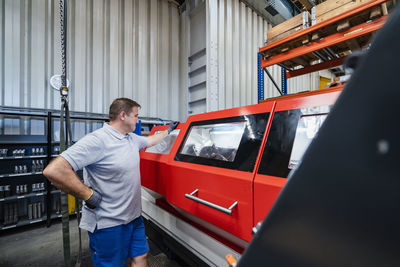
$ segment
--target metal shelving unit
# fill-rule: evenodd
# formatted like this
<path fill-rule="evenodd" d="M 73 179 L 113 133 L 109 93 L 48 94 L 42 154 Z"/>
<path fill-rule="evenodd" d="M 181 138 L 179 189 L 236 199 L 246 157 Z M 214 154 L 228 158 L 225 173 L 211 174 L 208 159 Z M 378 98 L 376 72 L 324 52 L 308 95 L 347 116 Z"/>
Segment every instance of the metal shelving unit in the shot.
<path fill-rule="evenodd" d="M 60 110 L 33 109 L 12 107 L 0 107 L 0 230 L 8 229 L 38 222 L 47 221 L 47 225 L 51 225 L 51 219 L 59 217 L 57 213 L 60 209 L 60 190 L 56 190 L 43 175 L 42 171 L 51 160 L 59 155 L 59 120 Z M 100 128 L 109 117 L 105 114 L 74 112 L 70 112 L 72 136 L 72 144 L 88 133 Z M 169 122 L 152 118 L 141 118 L 141 130 L 150 130 L 155 125 L 168 123 Z M 39 210 L 32 216 L 33 210 L 28 209 L 35 204 Z M 23 192 L 18 191 L 17 185 L 20 189 L 22 184 Z M 78 171 L 77 175 L 82 177 L 82 171 Z M 7 194 L 3 186 L 8 186 Z M 32 215 L 30 221 L 28 215 Z"/>
<path fill-rule="evenodd" d="M 40 192 L 36 193 L 32 193 L 23 195 L 18 195 L 2 198 L 0 198 L 0 202 L 11 201 L 19 199 L 22 199 L 32 197 L 42 196 L 47 194 L 47 192 Z M 51 191 L 51 194 L 61 193 L 61 191 L 59 190 L 55 190 Z"/>
<path fill-rule="evenodd" d="M 0 230 L 5 230 L 10 229 L 27 225 L 37 223 L 42 222 L 47 220 L 47 216 L 41 216 L 43 217 L 36 219 L 32 220 L 26 219 L 19 220 L 17 224 L 13 224 L 4 226 L 1 227 Z M 63 216 L 60 214 L 53 214 L 52 216 L 51 214 L 51 219 L 61 218 Z"/>
<path fill-rule="evenodd" d="M 286 70 L 286 79 L 309 73 L 342 65 L 346 56 L 356 49 L 367 49 L 373 34 L 383 26 L 386 21 L 388 16 L 387 11 L 393 7 L 391 1 L 385 0 L 371 0 L 336 16 L 299 31 L 291 35 L 269 44 L 259 49 L 261 56 L 259 67 L 267 72 L 266 67 L 277 64 Z M 371 11 L 381 5 L 383 11 L 380 16 L 371 18 Z M 286 83 L 282 80 L 282 90 Z"/>
<path fill-rule="evenodd" d="M 0 178 L 0 211 L 0 231 L 29 224 L 45 221 L 50 225 L 52 219 L 60 217 L 60 190 L 56 190 L 43 175 L 42 171 L 51 159 L 58 156 L 59 137 L 59 111 L 51 110 L 30 109 L 10 107 L 0 107 L 0 163 L 1 167 Z M 89 113 L 71 112 L 71 120 L 74 142 L 89 132 L 101 127 L 104 122 L 108 120 L 107 115 Z"/>
<path fill-rule="evenodd" d="M 48 156 L 46 155 L 37 155 L 33 156 L 18 156 L 4 157 L 0 157 L 0 160 L 5 160 L 22 159 L 28 159 L 41 158 L 45 158 Z"/>
<path fill-rule="evenodd" d="M 41 172 L 29 172 L 27 173 L 20 173 L 2 174 L 1 173 L 0 178 L 9 177 L 27 176 L 36 175 L 40 175 L 43 173 Z"/>

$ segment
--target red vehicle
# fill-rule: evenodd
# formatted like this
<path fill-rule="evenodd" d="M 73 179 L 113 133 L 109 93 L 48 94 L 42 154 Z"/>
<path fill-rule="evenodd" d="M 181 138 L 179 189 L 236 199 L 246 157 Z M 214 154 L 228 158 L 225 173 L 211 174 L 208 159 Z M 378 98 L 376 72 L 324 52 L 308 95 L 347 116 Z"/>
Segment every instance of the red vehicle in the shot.
<path fill-rule="evenodd" d="M 260 221 L 264 219 L 284 185 L 291 170 L 297 165 L 306 149 L 318 131 L 343 88 L 339 87 L 269 99 L 259 104 L 219 111 L 193 115 L 173 133 L 165 143 L 141 152 L 141 169 L 142 185 L 164 196 L 166 201 L 193 219 L 204 223 L 208 230 L 217 234 L 244 248 L 252 237 L 252 228 Z M 153 127 L 151 134 L 168 127 L 167 126 Z"/>

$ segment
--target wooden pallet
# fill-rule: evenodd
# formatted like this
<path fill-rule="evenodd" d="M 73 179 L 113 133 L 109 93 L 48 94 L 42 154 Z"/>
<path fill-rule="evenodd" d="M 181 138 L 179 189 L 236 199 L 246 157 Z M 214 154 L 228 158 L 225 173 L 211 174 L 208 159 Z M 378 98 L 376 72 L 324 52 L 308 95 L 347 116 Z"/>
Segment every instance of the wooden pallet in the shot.
<path fill-rule="evenodd" d="M 312 17 L 312 25 L 315 25 L 316 23 L 320 23 L 338 15 L 343 13 L 371 0 L 328 0 L 313 7 L 311 11 Z M 376 12 L 380 12 L 379 7 L 378 6 L 372 14 L 372 18 L 380 15 Z M 387 9 L 386 12 L 387 15 Z"/>
<path fill-rule="evenodd" d="M 316 27 L 317 29 L 299 37 L 275 46 L 267 50 L 262 52 L 265 59 L 271 58 L 275 56 L 289 51 L 294 48 L 301 47 L 320 40 L 335 33 L 343 31 L 371 20 L 379 18 L 387 14 L 387 10 L 392 9 L 393 5 L 391 0 L 383 5 L 375 6 L 353 16 L 340 20 L 321 28 Z M 369 43 L 373 34 L 368 34 L 330 47 L 326 49 L 321 50 L 288 60 L 280 63 L 280 65 L 290 70 L 291 70 L 300 66 L 305 67 L 312 65 L 317 61 L 321 59 L 329 60 L 335 57 L 340 57 L 349 54 L 353 50 L 364 49 Z M 308 29 L 309 30 L 315 26 L 319 26 L 317 24 Z"/>
<path fill-rule="evenodd" d="M 290 35 L 296 32 L 306 28 L 311 25 L 311 14 L 307 11 L 306 11 L 302 13 L 288 20 L 287 20 L 280 24 L 268 30 L 267 31 L 267 43 L 271 43 L 277 41 Z"/>

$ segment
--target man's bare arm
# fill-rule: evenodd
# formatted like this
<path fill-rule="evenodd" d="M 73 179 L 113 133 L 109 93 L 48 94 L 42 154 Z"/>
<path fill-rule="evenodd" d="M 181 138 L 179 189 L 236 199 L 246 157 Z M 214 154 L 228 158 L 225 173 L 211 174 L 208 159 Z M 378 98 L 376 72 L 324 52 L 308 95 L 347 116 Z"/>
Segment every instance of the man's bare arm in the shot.
<path fill-rule="evenodd" d="M 147 147 L 150 147 L 155 145 L 161 142 L 161 140 L 177 127 L 179 123 L 178 121 L 174 121 L 176 122 L 171 122 L 168 129 L 157 134 L 152 135 L 147 137 L 148 143 Z"/>
<path fill-rule="evenodd" d="M 44 169 L 43 174 L 59 189 L 64 192 L 74 195 L 74 196 L 84 200 L 88 199 L 91 195 L 92 192 L 91 189 L 82 183 L 73 170 L 71 165 L 63 157 L 59 156 L 57 158 L 50 162 L 50 164 Z"/>
<path fill-rule="evenodd" d="M 164 137 L 168 135 L 168 131 L 166 130 L 161 132 L 147 137 L 148 143 L 147 147 L 150 147 L 155 145 L 161 142 L 161 141 Z"/>

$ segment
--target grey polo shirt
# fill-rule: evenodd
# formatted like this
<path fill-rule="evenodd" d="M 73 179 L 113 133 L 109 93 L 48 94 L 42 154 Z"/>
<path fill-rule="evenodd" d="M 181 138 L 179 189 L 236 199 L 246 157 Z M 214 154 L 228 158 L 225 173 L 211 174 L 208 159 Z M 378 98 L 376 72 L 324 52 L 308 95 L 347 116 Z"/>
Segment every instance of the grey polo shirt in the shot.
<path fill-rule="evenodd" d="M 140 167 L 139 151 L 147 146 L 147 138 L 131 133 L 124 135 L 105 123 L 103 127 L 85 136 L 67 150 L 60 155 L 66 159 L 75 171 L 84 168 L 84 183 L 94 189 L 101 194 L 102 198 L 100 205 L 96 209 L 92 210 L 88 208 L 84 204 L 82 212 L 81 228 L 93 232 L 95 228 L 102 229 L 128 223 L 141 215 L 141 198 Z"/>

